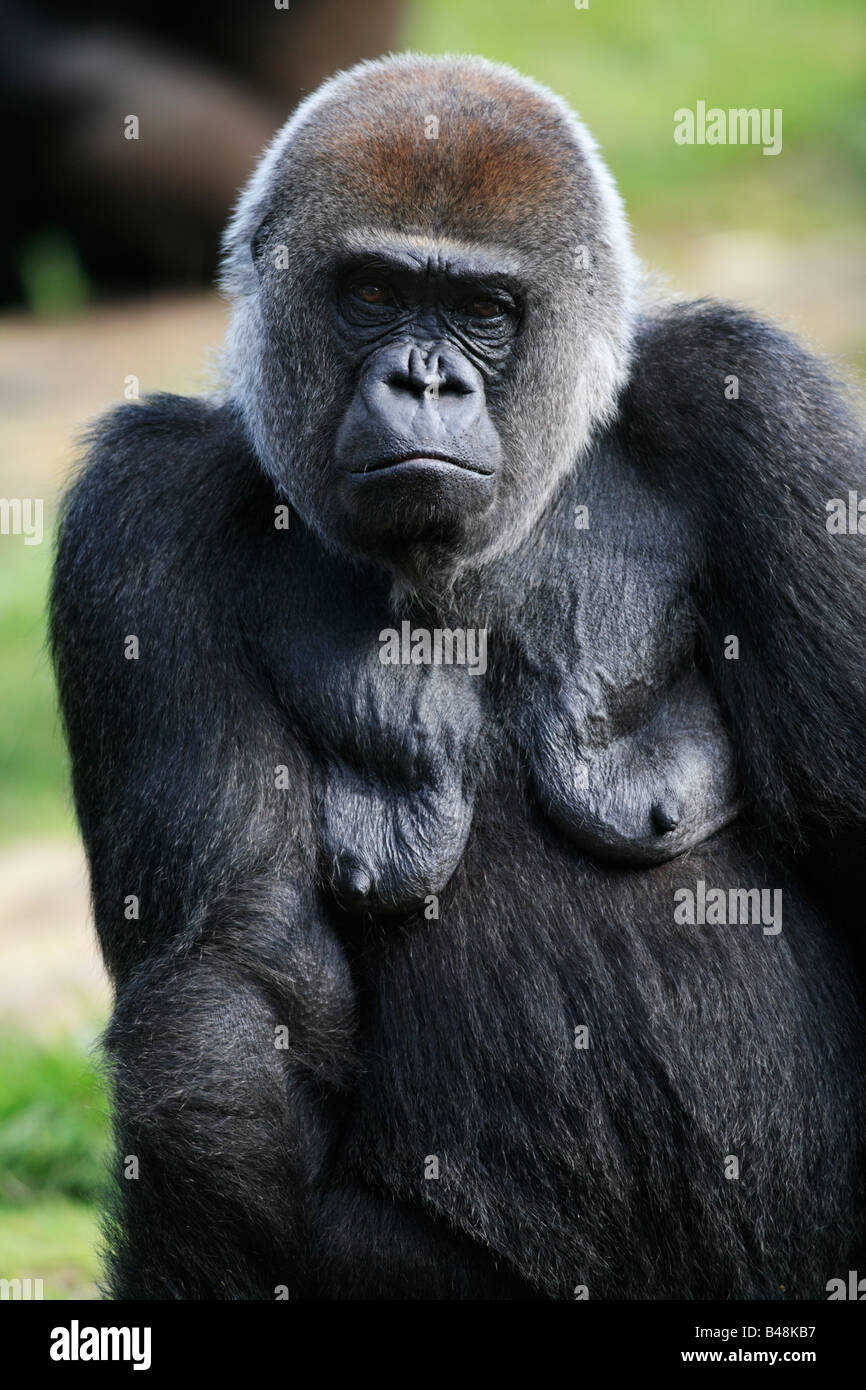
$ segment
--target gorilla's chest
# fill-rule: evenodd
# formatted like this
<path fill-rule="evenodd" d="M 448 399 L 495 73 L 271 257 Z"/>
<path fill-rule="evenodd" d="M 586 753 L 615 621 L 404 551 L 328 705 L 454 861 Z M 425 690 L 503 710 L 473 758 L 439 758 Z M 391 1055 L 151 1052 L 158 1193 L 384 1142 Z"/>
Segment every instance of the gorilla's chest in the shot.
<path fill-rule="evenodd" d="M 536 808 L 576 846 L 597 857 L 624 865 L 662 863 L 701 843 L 734 818 L 737 810 L 732 750 L 713 695 L 696 669 L 674 675 L 660 691 L 642 689 L 629 701 L 597 675 L 533 678 L 515 670 L 518 694 L 506 696 L 496 684 L 486 687 L 465 672 L 432 667 L 390 674 L 355 672 L 350 710 L 339 710 L 327 737 L 317 737 L 320 796 L 320 859 L 338 902 L 353 911 L 406 913 L 440 896 L 458 868 L 471 830 L 478 784 L 493 768 L 507 766 L 513 790 L 525 787 Z"/>
<path fill-rule="evenodd" d="M 524 789 L 538 810 L 576 846 L 601 859 L 621 864 L 659 864 L 695 847 L 733 819 L 737 809 L 731 745 L 714 696 L 681 639 L 668 650 L 668 634 L 659 625 L 655 651 L 648 637 L 641 650 L 608 643 L 604 662 L 595 656 L 596 635 L 574 634 L 547 644 L 530 641 L 520 629 L 429 625 L 417 618 L 379 629 L 367 619 L 330 636 L 318 651 L 293 652 L 287 700 L 318 771 L 320 864 L 337 900 L 351 911 L 404 914 L 440 895 L 460 864 L 472 826 L 477 788 L 484 778 L 505 768 L 510 790 Z M 478 660 L 479 650 L 490 654 L 490 667 Z M 475 665 L 460 656 L 475 651 Z"/>
<path fill-rule="evenodd" d="M 590 537 L 573 531 L 569 498 L 525 547 L 452 596 L 451 607 L 407 601 L 395 609 L 382 575 L 352 573 L 303 531 L 297 539 L 300 583 L 286 593 L 286 630 L 267 657 L 282 698 L 318 769 L 320 864 L 336 898 L 353 912 L 409 913 L 443 892 L 460 864 L 472 827 L 477 788 L 492 770 L 510 769 L 505 781 L 515 791 L 525 786 L 534 805 L 579 848 L 619 864 L 658 864 L 695 847 L 731 820 L 736 810 L 732 752 L 714 694 L 695 667 L 695 621 L 689 598 L 691 563 L 639 481 L 611 466 L 585 478 L 597 527 Z M 612 488 L 633 516 L 626 536 L 604 533 Z"/>

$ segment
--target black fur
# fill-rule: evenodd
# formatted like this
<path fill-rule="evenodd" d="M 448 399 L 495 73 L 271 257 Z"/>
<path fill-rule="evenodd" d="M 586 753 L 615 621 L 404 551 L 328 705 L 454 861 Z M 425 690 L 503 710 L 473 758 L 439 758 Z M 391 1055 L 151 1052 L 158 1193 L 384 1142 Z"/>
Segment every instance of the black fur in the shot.
<path fill-rule="evenodd" d="M 822 845 L 821 883 L 834 872 L 831 835 L 863 835 L 863 590 L 857 537 L 828 538 L 823 503 L 864 479 L 859 437 L 839 397 L 812 361 L 780 334 L 728 309 L 707 304 L 676 307 L 644 322 L 622 410 L 521 551 L 456 592 L 441 625 L 489 620 L 496 659 L 477 698 L 465 670 L 436 670 L 441 689 L 397 704 L 369 647 L 391 618 L 385 577 L 327 553 L 295 517 L 288 533 L 272 528 L 274 497 L 227 408 L 164 397 L 117 411 L 100 426 L 63 518 L 53 601 L 53 637 L 101 940 L 119 992 L 108 1044 L 117 1061 L 120 1153 L 140 1156 L 139 1180 L 123 1181 L 110 1286 L 117 1297 L 272 1297 L 278 1284 L 300 1297 L 566 1297 L 583 1282 L 594 1297 L 822 1296 L 826 1281 L 855 1266 L 863 1227 L 864 1037 L 844 935 L 859 924 L 860 898 L 830 916 L 803 887 L 802 856 Z M 737 823 L 680 858 L 639 871 L 595 863 L 549 820 L 533 786 L 528 727 L 541 743 L 557 718 L 556 662 L 568 630 L 631 691 L 642 670 L 659 691 L 692 649 L 725 703 L 747 803 Z M 345 916 L 330 892 L 332 862 L 317 850 L 322 799 L 344 797 L 349 763 L 393 816 L 411 792 L 421 734 L 434 767 L 458 765 L 475 804 L 469 840 L 440 898 L 440 916 Z M 778 937 L 747 927 L 675 927 L 672 891 L 699 878 L 713 884 L 781 886 L 786 919 Z M 570 526 L 572 496 L 597 493 L 597 526 L 586 535 Z M 736 359 L 742 395 L 735 407 L 715 387 Z M 727 632 L 741 635 L 740 663 L 717 660 Z M 290 767 L 291 794 L 274 790 L 274 765 Z M 725 1154 L 741 1156 L 740 1180 L 722 1177 Z M 124 661 L 123 636 L 137 633 L 141 659 Z M 128 893 L 141 896 L 140 921 L 123 920 Z M 441 1179 L 424 1181 L 424 1157 L 439 1155 Z M 571 1034 L 588 1023 L 591 1048 L 575 1052 Z M 289 1051 L 274 1049 L 277 1024 L 289 1027 Z"/>

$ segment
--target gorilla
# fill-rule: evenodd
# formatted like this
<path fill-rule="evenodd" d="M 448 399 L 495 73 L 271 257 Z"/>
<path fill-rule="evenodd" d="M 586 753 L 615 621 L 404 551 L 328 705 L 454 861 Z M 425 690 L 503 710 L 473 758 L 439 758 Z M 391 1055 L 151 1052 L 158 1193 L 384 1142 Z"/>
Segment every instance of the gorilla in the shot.
<path fill-rule="evenodd" d="M 863 1258 L 866 1058 L 861 982 L 866 802 L 866 610 L 859 496 L 866 496 L 863 434 L 844 391 L 808 353 L 775 328 L 722 303 L 653 300 L 641 277 L 616 189 L 589 135 L 563 102 L 513 71 L 478 59 L 393 56 L 344 71 L 304 102 L 271 144 L 241 197 L 225 238 L 224 287 L 234 304 L 220 391 L 198 400 L 163 395 L 115 409 L 98 423 L 61 519 L 52 601 L 52 642 L 99 937 L 117 996 L 107 1035 L 118 1137 L 106 1286 L 119 1299 L 814 1299 Z"/>

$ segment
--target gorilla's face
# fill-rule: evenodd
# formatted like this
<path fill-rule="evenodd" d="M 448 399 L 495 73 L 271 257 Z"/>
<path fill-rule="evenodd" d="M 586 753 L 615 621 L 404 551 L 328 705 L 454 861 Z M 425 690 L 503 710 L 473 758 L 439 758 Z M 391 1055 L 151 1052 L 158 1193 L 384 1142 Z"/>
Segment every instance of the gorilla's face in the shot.
<path fill-rule="evenodd" d="M 595 423 L 609 415 L 626 371 L 630 337 L 631 261 L 615 195 L 584 131 L 560 104 L 510 72 L 470 60 L 393 59 L 363 66 L 329 84 L 296 115 L 263 160 L 227 234 L 226 286 L 237 298 L 230 353 L 234 383 L 259 459 L 279 488 L 326 541 L 381 562 L 415 581 L 509 549 L 532 526 L 563 473 L 574 465 Z"/>
<path fill-rule="evenodd" d="M 502 478 L 503 442 L 491 409 L 494 385 L 504 377 L 522 323 L 522 286 L 494 259 L 480 251 L 445 257 L 439 250 L 407 249 L 380 239 L 342 265 L 334 292 L 335 330 L 346 362 L 354 364 L 353 394 L 337 428 L 330 465 L 333 488 L 331 522 L 336 534 L 354 546 L 395 553 L 426 540 L 463 551 L 473 546 L 495 509 Z"/>

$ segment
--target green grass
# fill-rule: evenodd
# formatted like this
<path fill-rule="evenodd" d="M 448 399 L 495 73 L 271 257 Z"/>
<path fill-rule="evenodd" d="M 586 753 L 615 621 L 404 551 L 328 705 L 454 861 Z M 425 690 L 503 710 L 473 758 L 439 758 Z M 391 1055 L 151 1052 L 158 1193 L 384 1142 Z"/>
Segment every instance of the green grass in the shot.
<path fill-rule="evenodd" d="M 575 10 L 572 0 L 419 0 L 412 5 L 401 37 L 406 46 L 434 52 L 465 50 L 508 62 L 553 87 L 573 103 L 601 145 L 637 221 L 675 227 L 680 218 L 728 227 L 742 225 L 803 232 L 859 222 L 866 209 L 866 114 L 862 77 L 866 55 L 866 32 L 860 0 L 729 0 L 723 5 L 704 0 L 591 0 L 587 10 Z M 693 106 L 699 98 L 722 108 L 752 106 L 783 109 L 783 151 L 777 158 L 764 157 L 758 147 L 677 147 L 672 138 L 674 109 Z"/>
<path fill-rule="evenodd" d="M 94 1284 L 99 1272 L 99 1241 L 98 1215 L 93 1207 L 61 1197 L 43 1199 L 25 1208 L 7 1208 L 0 1205 L 0 1277 L 42 1279 L 44 1299 L 90 1299 L 99 1297 Z"/>
<path fill-rule="evenodd" d="M 99 1221 L 97 1203 L 106 1186 L 109 1135 L 106 1099 L 93 1055 L 76 1040 L 58 1039 L 46 1044 L 23 1037 L 0 1034 L 0 1278 L 41 1278 L 45 1299 L 96 1298 L 94 1283 L 98 1270 Z"/>
<path fill-rule="evenodd" d="M 29 834 L 48 835 L 73 831 L 66 758 L 58 717 L 55 693 L 45 642 L 45 618 L 51 559 L 51 541 L 47 533 L 41 545 L 26 547 L 20 537 L 4 537 L 0 549 L 0 708 L 4 712 L 0 725 L 0 843 Z"/>
<path fill-rule="evenodd" d="M 0 1036 L 0 1205 L 17 1207 L 50 1194 L 93 1202 L 104 1188 L 106 1177 L 105 1158 L 108 1140 L 107 1101 L 93 1056 L 75 1042 L 62 1039 L 45 1044 L 22 1036 Z"/>

